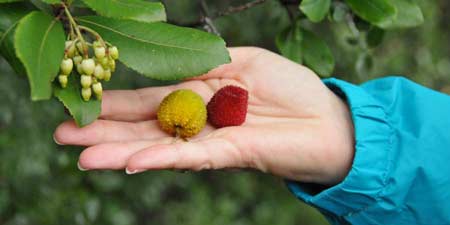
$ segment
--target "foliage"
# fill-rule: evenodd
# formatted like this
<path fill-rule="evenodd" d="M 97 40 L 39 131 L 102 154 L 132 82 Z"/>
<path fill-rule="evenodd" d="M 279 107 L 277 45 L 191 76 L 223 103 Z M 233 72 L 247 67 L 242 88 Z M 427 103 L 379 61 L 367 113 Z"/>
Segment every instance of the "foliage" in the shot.
<path fill-rule="evenodd" d="M 75 168 L 80 148 L 56 146 L 51 137 L 56 125 L 69 117 L 64 115 L 63 109 L 57 100 L 34 102 L 30 101 L 27 76 L 16 76 L 18 61 L 12 61 L 15 51 L 11 51 L 16 18 L 36 8 L 46 10 L 45 4 L 40 1 L 33 1 L 37 6 L 26 5 L 11 18 L 9 10 L 0 11 L 0 52 L 8 62 L 0 58 L 0 224 L 226 224 L 277 224 L 281 225 L 302 224 L 326 224 L 325 220 L 315 210 L 302 204 L 289 193 L 281 180 L 255 172 L 203 172 L 199 173 L 151 172 L 133 176 L 126 176 L 123 171 L 81 172 Z M 426 86 L 450 93 L 450 48 L 448 44 L 450 37 L 449 16 L 450 4 L 447 0 L 428 1 L 424 0 L 416 1 L 423 13 L 406 13 L 417 18 L 408 21 L 421 21 L 418 15 L 422 15 L 424 24 L 412 29 L 395 29 L 375 26 L 353 14 L 348 4 L 343 1 L 332 1 L 328 12 L 321 22 L 309 22 L 309 16 L 303 14 L 301 4 L 283 4 L 275 0 L 269 0 L 250 9 L 213 19 L 213 24 L 229 46 L 254 45 L 277 51 L 275 40 L 279 33 L 292 30 L 294 22 L 302 29 L 310 32 L 327 44 L 335 63 L 332 75 L 357 83 L 378 77 L 393 74 L 402 74 Z M 206 24 L 198 22 L 203 14 L 196 1 L 165 0 L 167 19 L 170 23 L 201 27 Z M 173 83 L 173 81 L 156 81 L 140 75 L 120 63 L 114 78 L 106 85 L 106 89 L 128 89 Z M 243 0 L 230 1 L 208 1 L 210 18 L 232 6 L 240 6 Z M 288 37 L 294 41 L 289 44 L 299 51 L 295 54 L 302 56 L 302 44 L 297 44 L 299 39 Z M 93 14 L 91 10 L 75 7 L 73 13 L 79 15 Z M 287 10 L 289 9 L 295 20 L 291 20 Z M 85 3 L 76 3 L 84 7 Z M 5 28 L 12 28 L 7 33 Z M 52 11 L 43 11 L 48 14 Z"/>
<path fill-rule="evenodd" d="M 160 3 L 137 0 L 103 1 L 79 0 L 84 5 L 76 4 L 72 5 L 73 1 L 47 0 L 36 4 L 34 0 L 30 2 L 4 4 L 0 6 L 4 19 L 7 23 L 1 27 L 5 35 L 1 35 L 2 53 L 16 71 L 23 72 L 23 66 L 29 79 L 32 100 L 47 100 L 52 96 L 53 88 L 58 86 L 52 84 L 56 77 L 63 89 L 82 82 L 82 89 L 76 88 L 69 88 L 63 92 L 73 92 L 70 98 L 62 97 L 58 91 L 58 98 L 71 113 L 79 126 L 87 125 L 96 119 L 100 112 L 100 104 L 79 104 L 80 101 L 88 101 L 91 97 L 93 91 L 100 101 L 102 91 L 101 82 L 104 77 L 104 73 L 114 72 L 116 57 L 112 57 L 106 49 L 117 46 L 121 53 L 120 61 L 131 68 L 149 77 L 164 80 L 173 80 L 200 75 L 217 66 L 230 61 L 224 42 L 221 38 L 198 30 L 178 27 L 164 23 L 166 19 L 164 6 Z M 77 57 L 88 58 L 95 54 L 95 63 L 103 67 L 101 74 L 93 76 L 92 71 L 83 65 L 83 69 L 63 69 L 61 62 L 63 58 L 71 62 Z M 81 7 L 90 9 L 103 16 L 85 16 L 80 17 L 70 12 L 73 7 Z M 72 108 L 82 106 L 83 116 L 72 113 L 81 109 Z M 44 12 L 47 7 L 53 9 L 53 15 L 49 15 Z M 32 9 L 31 3 L 35 4 L 40 9 Z M 23 7 L 31 9 L 23 14 Z M 67 79 L 73 73 L 76 79 Z M 79 31 L 87 32 L 91 36 L 87 36 Z M 89 43 L 89 38 L 93 39 L 93 43 Z M 58 77 L 58 69 L 62 71 Z M 8 42 L 3 44 L 3 38 Z M 109 76 L 103 80 L 109 81 Z M 107 52 L 100 54 L 96 51 Z M 79 121 L 82 116 L 84 121 Z M 88 49 L 92 46 L 92 52 Z"/>

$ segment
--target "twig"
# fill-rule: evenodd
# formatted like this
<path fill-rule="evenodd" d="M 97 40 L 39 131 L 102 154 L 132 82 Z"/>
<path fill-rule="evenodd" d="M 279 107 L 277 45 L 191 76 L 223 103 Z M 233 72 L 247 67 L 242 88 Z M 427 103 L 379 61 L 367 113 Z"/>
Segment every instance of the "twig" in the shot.
<path fill-rule="evenodd" d="M 213 33 L 215 29 L 217 33 L 217 30 L 212 21 L 220 17 L 229 15 L 243 11 L 244 11 L 265 2 L 265 0 L 255 0 L 242 5 L 233 7 L 229 7 L 226 11 L 220 12 L 216 15 L 210 15 L 208 11 L 208 7 L 205 1 L 203 0 L 199 3 L 201 3 L 201 7 L 202 13 L 203 14 L 199 20 L 187 23 L 181 23 L 174 21 L 169 21 L 170 23 L 181 26 L 190 27 L 196 27 L 203 26 L 206 30 L 210 29 Z"/>
<path fill-rule="evenodd" d="M 249 2 L 247 3 L 242 5 L 233 7 L 229 7 L 226 11 L 220 12 L 216 15 L 213 19 L 220 17 L 225 16 L 239 12 L 246 10 L 255 6 L 261 4 L 265 2 L 265 0 L 255 0 L 251 2 Z"/>
<path fill-rule="evenodd" d="M 208 5 L 206 4 L 205 0 L 201 0 L 200 3 L 202 14 L 203 14 L 202 19 L 204 25 L 204 29 L 211 33 L 213 33 L 219 36 L 221 36 L 218 30 L 215 26 L 210 16 Z"/>

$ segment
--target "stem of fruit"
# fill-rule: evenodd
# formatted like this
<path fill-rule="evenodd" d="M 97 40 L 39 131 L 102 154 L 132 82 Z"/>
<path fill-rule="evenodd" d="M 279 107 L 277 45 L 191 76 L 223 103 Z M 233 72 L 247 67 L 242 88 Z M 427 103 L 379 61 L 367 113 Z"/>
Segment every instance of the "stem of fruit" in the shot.
<path fill-rule="evenodd" d="M 80 24 L 79 28 L 88 32 L 95 36 L 95 38 L 101 42 L 104 47 L 106 47 L 106 43 L 103 39 L 99 33 L 92 29 L 88 27 L 82 26 Z"/>
<path fill-rule="evenodd" d="M 79 39 L 82 44 L 83 48 L 83 53 L 85 58 L 88 58 L 88 51 L 86 45 L 86 43 L 82 35 L 78 26 L 72 16 L 70 12 L 65 4 L 62 4 L 64 8 L 65 13 L 67 16 L 71 24 L 75 30 Z"/>

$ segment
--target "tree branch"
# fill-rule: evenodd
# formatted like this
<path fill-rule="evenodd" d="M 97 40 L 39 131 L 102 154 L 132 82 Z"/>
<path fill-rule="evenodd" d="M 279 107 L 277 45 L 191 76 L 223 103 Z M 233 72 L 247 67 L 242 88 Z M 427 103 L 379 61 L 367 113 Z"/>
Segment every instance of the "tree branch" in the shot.
<path fill-rule="evenodd" d="M 206 4 L 205 0 L 201 0 L 200 3 L 202 14 L 202 19 L 201 19 L 203 23 L 203 28 L 209 32 L 209 33 L 213 33 L 219 36 L 221 36 L 218 30 L 215 26 L 213 22 L 213 20 L 210 16 L 208 5 Z"/>
<path fill-rule="evenodd" d="M 264 0 L 255 0 L 253 1 L 252 1 L 242 5 L 233 7 L 229 7 L 226 11 L 220 12 L 214 17 L 214 19 L 220 17 L 225 16 L 239 12 L 243 11 L 258 5 L 263 3 L 266 1 Z"/>

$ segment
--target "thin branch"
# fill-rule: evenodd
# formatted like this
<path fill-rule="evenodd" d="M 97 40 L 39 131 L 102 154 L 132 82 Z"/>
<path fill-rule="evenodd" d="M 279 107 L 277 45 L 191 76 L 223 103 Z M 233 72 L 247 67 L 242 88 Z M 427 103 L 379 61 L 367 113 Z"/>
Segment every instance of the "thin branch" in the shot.
<path fill-rule="evenodd" d="M 204 26 L 203 24 L 204 29 L 211 33 L 213 33 L 219 36 L 221 36 L 218 30 L 215 26 L 213 22 L 213 19 L 210 18 L 210 14 L 208 6 L 205 1 L 206 0 L 201 0 L 200 3 L 202 14 L 202 19 Z"/>
<path fill-rule="evenodd" d="M 246 10 L 263 3 L 266 1 L 264 0 L 256 0 L 252 1 L 242 5 L 233 7 L 229 7 L 226 11 L 220 12 L 214 17 L 214 19 L 220 17 L 225 16 L 239 12 Z"/>
<path fill-rule="evenodd" d="M 203 0 L 199 3 L 201 3 L 202 16 L 199 20 L 191 22 L 186 23 L 182 23 L 175 21 L 168 21 L 171 23 L 176 25 L 188 27 L 192 27 L 207 26 L 206 29 L 210 29 L 213 30 L 214 25 L 212 21 L 220 17 L 229 15 L 243 11 L 244 11 L 260 4 L 265 2 L 267 0 L 255 0 L 242 5 L 233 7 L 229 7 L 226 11 L 220 12 L 216 15 L 210 15 L 208 11 L 208 7 L 205 1 Z M 207 16 L 205 15 L 208 14 Z"/>

